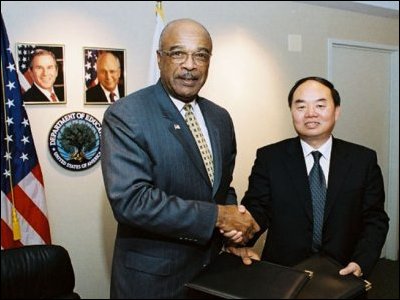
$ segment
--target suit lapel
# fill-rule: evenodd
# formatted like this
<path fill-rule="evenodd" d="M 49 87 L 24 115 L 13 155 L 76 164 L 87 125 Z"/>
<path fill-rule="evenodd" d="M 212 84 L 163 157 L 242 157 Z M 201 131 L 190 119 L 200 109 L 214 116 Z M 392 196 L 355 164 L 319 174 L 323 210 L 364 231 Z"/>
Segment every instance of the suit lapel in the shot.
<path fill-rule="evenodd" d="M 191 132 L 182 116 L 167 94 L 162 86 L 160 80 L 155 87 L 156 89 L 156 96 L 162 112 L 163 117 L 167 120 L 168 129 L 173 135 L 181 144 L 194 164 L 196 168 L 201 174 L 204 179 L 210 184 L 210 181 L 206 170 L 200 153 L 195 140 Z"/>
<path fill-rule="evenodd" d="M 351 163 L 345 150 L 339 140 L 333 138 L 329 175 L 327 194 L 325 206 L 324 221 L 326 221 L 337 197 L 338 192 L 340 191 L 346 177 L 351 167 Z"/>
<path fill-rule="evenodd" d="M 312 209 L 311 192 L 310 192 L 308 179 L 306 166 L 302 149 L 299 138 L 295 138 L 290 140 L 289 141 L 287 147 L 287 159 L 284 160 L 286 169 L 287 169 L 291 179 L 297 191 L 297 195 L 293 196 L 297 198 L 297 201 L 304 201 L 304 208 L 307 216 L 311 222 L 313 218 L 312 213 Z"/>

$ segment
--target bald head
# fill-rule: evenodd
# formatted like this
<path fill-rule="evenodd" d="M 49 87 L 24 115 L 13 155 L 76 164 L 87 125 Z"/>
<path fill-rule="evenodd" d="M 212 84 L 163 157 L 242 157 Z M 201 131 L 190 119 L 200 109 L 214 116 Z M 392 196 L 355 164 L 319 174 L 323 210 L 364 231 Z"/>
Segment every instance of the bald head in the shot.
<path fill-rule="evenodd" d="M 167 24 L 160 37 L 159 48 L 157 55 L 161 81 L 167 92 L 175 98 L 185 102 L 189 102 L 196 98 L 199 91 L 207 79 L 210 60 L 212 53 L 212 41 L 209 33 L 202 24 L 190 19 L 178 19 Z"/>
<path fill-rule="evenodd" d="M 192 32 L 195 36 L 203 35 L 206 40 L 207 38 L 210 48 L 210 52 L 212 49 L 212 40 L 210 35 L 206 28 L 203 25 L 196 21 L 191 19 L 178 19 L 170 22 L 165 26 L 160 36 L 159 45 L 159 49 L 163 49 L 166 40 L 171 36 L 177 35 L 182 32 Z"/>
<path fill-rule="evenodd" d="M 104 52 L 98 57 L 97 62 L 97 77 L 101 85 L 108 91 L 113 92 L 117 88 L 121 74 L 121 67 L 119 59 L 113 53 L 109 52 Z"/>

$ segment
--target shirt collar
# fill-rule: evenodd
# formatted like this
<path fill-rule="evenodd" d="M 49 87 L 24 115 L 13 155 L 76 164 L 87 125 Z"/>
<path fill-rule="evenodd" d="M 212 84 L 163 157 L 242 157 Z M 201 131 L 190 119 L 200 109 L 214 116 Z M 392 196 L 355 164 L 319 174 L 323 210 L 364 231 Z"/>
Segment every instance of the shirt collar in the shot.
<path fill-rule="evenodd" d="M 51 92 L 47 90 L 42 88 L 38 85 L 35 83 L 33 83 L 47 98 L 51 99 L 51 95 L 52 93 L 56 94 L 54 93 L 54 89 L 52 86 L 52 90 Z"/>
<path fill-rule="evenodd" d="M 107 98 L 108 99 L 109 99 L 111 91 L 110 93 L 110 91 L 106 89 L 100 84 L 100 86 L 105 93 Z M 120 97 L 118 89 L 118 84 L 115 89 L 112 91 L 115 95 L 117 98 L 118 100 Z"/>
<path fill-rule="evenodd" d="M 176 107 L 177 107 L 178 111 L 182 113 L 183 108 L 186 103 L 175 98 L 170 95 L 169 95 L 172 101 Z M 192 106 L 193 112 L 195 108 L 198 105 L 196 100 L 194 100 L 188 103 L 189 104 Z"/>
<path fill-rule="evenodd" d="M 304 157 L 306 157 L 311 154 L 311 152 L 315 151 L 319 151 L 322 155 L 322 157 L 323 157 L 329 161 L 332 147 L 333 140 L 331 135 L 327 141 L 320 147 L 317 149 L 316 149 L 312 147 L 303 140 L 301 138 L 300 140 L 303 151 Z"/>

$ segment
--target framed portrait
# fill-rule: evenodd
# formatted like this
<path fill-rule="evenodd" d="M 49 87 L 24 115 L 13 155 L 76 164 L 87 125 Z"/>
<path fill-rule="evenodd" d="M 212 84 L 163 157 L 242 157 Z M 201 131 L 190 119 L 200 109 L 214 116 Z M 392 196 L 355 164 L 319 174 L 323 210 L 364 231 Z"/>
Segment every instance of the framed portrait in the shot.
<path fill-rule="evenodd" d="M 116 101 L 117 101 L 126 95 L 125 53 L 125 49 L 104 48 L 84 47 L 83 51 L 84 57 L 84 94 L 85 104 L 111 104 Z"/>
<path fill-rule="evenodd" d="M 66 91 L 64 79 L 65 78 L 64 69 L 64 45 L 28 43 L 16 43 L 17 63 L 19 74 L 19 78 L 21 85 L 22 98 L 25 104 L 66 104 Z"/>

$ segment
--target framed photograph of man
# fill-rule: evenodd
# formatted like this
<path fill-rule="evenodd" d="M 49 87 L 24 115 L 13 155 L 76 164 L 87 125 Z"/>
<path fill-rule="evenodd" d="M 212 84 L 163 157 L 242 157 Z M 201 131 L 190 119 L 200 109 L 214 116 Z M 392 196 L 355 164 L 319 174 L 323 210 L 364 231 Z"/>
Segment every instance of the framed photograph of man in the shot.
<path fill-rule="evenodd" d="M 25 104 L 66 104 L 66 92 L 64 80 L 65 76 L 64 71 L 64 45 L 23 43 L 16 43 L 17 59 L 17 63 L 19 74 L 19 78 L 21 85 L 22 98 Z"/>
<path fill-rule="evenodd" d="M 125 68 L 125 49 L 100 48 L 86 47 L 84 49 L 84 77 L 85 81 L 84 86 L 84 92 L 85 104 L 111 104 L 126 95 L 126 90 L 125 83 L 126 79 Z"/>

